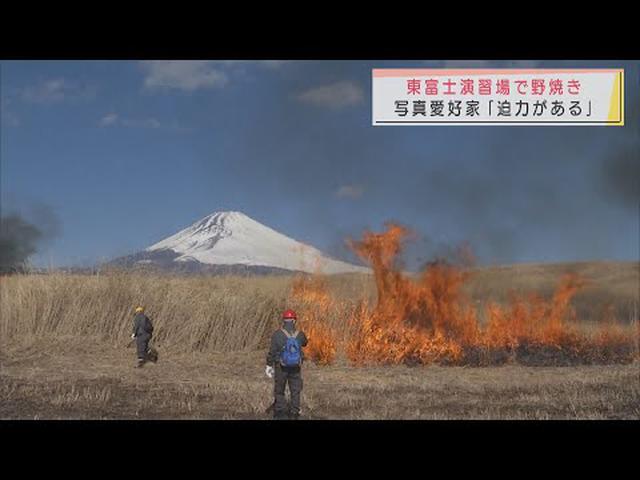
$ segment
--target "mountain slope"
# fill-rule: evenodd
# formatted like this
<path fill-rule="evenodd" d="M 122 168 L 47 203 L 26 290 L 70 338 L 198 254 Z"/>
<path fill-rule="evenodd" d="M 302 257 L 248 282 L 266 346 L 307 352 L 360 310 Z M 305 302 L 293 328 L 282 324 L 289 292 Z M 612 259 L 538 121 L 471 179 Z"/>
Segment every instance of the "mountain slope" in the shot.
<path fill-rule="evenodd" d="M 136 254 L 116 260 L 118 264 L 149 264 L 166 267 L 184 267 L 190 270 L 215 266 L 219 268 L 227 266 L 243 267 L 251 269 L 286 271 L 301 271 L 311 273 L 318 271 L 329 274 L 353 272 L 369 272 L 367 268 L 358 266 L 331 258 L 315 248 L 292 239 L 254 220 L 240 212 L 215 212 L 194 223 L 190 226 Z"/>

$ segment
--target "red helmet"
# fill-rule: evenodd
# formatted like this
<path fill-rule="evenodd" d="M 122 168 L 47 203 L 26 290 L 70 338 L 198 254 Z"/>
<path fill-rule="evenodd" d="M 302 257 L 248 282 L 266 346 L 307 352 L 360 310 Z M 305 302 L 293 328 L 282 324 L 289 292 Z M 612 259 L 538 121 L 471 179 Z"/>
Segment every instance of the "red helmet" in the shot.
<path fill-rule="evenodd" d="M 297 315 L 296 315 L 295 311 L 288 309 L 283 312 L 282 317 L 284 319 L 297 319 Z"/>

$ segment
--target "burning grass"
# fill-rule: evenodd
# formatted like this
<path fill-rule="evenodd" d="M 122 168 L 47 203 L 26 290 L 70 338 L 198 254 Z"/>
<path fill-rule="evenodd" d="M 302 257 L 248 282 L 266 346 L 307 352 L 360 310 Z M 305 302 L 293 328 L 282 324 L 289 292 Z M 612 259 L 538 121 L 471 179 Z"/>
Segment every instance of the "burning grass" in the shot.
<path fill-rule="evenodd" d="M 587 333 L 579 328 L 571 300 L 587 283 L 576 274 L 568 274 L 561 277 L 551 298 L 547 300 L 536 294 L 522 295 L 513 294 L 505 306 L 489 300 L 481 313 L 462 289 L 471 277 L 468 251 L 463 249 L 460 263 L 439 261 L 428 264 L 416 278 L 412 278 L 397 268 L 397 259 L 410 232 L 401 226 L 389 224 L 383 233 L 366 232 L 360 241 L 351 242 L 352 249 L 373 268 L 378 299 L 372 307 L 364 300 L 352 307 L 346 307 L 331 296 L 322 280 L 300 282 L 293 288 L 293 297 L 302 300 L 307 330 L 313 330 L 317 337 L 310 349 L 323 364 L 331 363 L 336 355 L 335 332 L 327 324 L 325 319 L 331 309 L 341 310 L 348 319 L 347 333 L 340 345 L 349 360 L 355 365 L 386 364 L 496 365 L 515 362 L 526 365 L 559 365 L 629 363 L 638 357 L 639 332 L 631 328 L 625 328 L 616 322 L 611 308 L 595 333 Z M 479 312 L 487 319 L 484 324 L 479 319 Z M 320 348 L 329 343 L 331 348 Z"/>
<path fill-rule="evenodd" d="M 627 363 L 639 358 L 640 326 L 637 314 L 637 269 L 616 265 L 605 268 L 606 277 L 587 282 L 575 272 L 562 275 L 559 266 L 548 266 L 541 281 L 541 266 L 532 274 L 521 275 L 513 272 L 521 267 L 477 270 L 471 267 L 468 250 L 462 250 L 457 261 L 429 263 L 419 274 L 405 274 L 397 264 L 409 231 L 397 225 L 389 225 L 383 233 L 366 232 L 361 239 L 350 243 L 355 252 L 372 267 L 374 275 L 245 277 L 186 277 L 115 272 L 93 276 L 53 274 L 0 277 L 0 351 L 3 343 L 41 338 L 53 343 L 71 338 L 91 338 L 114 347 L 128 344 L 134 305 L 144 303 L 155 325 L 154 344 L 164 354 L 252 351 L 267 347 L 271 333 L 279 327 L 281 310 L 292 307 L 299 313 L 299 325 L 309 336 L 306 358 L 320 365 L 329 365 L 345 358 L 354 365 L 434 364 L 447 365 L 563 365 Z M 625 304 L 634 304 L 632 322 L 622 325 L 620 311 Z M 512 285 L 517 280 L 530 286 L 506 295 L 504 285 Z M 549 276 L 558 277 L 554 286 L 548 283 Z M 595 264 L 588 268 L 603 268 Z"/>
<path fill-rule="evenodd" d="M 320 365 L 327 365 L 333 363 L 336 355 L 338 342 L 336 329 L 331 326 L 329 322 L 331 314 L 336 310 L 338 303 L 330 294 L 326 280 L 322 276 L 307 277 L 301 276 L 294 280 L 291 291 L 291 298 L 301 314 L 299 327 L 304 331 L 310 341 L 305 349 L 305 356 Z"/>

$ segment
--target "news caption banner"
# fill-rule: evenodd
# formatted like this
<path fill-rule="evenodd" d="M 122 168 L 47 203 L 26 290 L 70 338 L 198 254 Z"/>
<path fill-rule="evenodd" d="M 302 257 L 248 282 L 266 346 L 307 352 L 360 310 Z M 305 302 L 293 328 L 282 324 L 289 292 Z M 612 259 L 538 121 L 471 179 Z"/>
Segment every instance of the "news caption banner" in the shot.
<path fill-rule="evenodd" d="M 405 125 L 498 125 L 624 126 L 624 69 L 372 69 L 372 121 L 374 126 Z"/>

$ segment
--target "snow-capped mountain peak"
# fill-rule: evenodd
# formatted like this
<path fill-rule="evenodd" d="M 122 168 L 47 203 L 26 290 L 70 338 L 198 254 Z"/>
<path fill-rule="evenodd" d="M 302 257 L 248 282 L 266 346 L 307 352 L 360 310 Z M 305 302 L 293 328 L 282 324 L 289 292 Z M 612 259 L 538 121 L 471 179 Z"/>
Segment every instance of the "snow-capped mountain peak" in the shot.
<path fill-rule="evenodd" d="M 324 273 L 367 272 L 368 269 L 331 258 L 315 248 L 290 238 L 256 221 L 239 211 L 219 211 L 211 214 L 197 221 L 190 226 L 144 250 L 148 253 L 157 252 L 171 252 L 175 254 L 174 262 L 197 262 L 207 265 L 236 265 L 264 267 L 313 273 L 319 271 Z"/>

